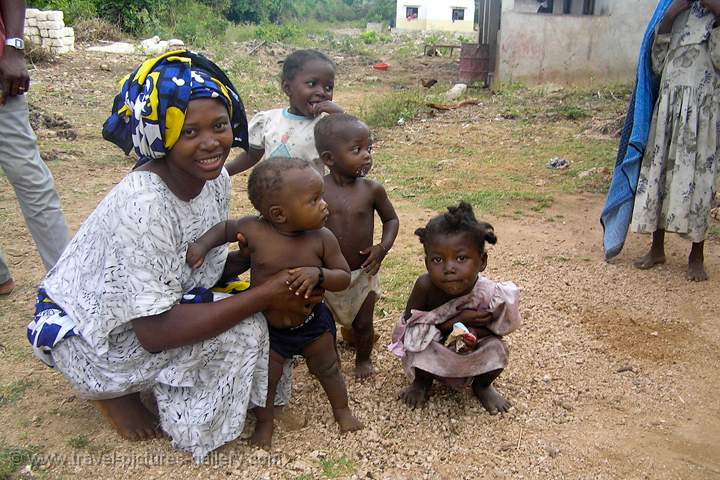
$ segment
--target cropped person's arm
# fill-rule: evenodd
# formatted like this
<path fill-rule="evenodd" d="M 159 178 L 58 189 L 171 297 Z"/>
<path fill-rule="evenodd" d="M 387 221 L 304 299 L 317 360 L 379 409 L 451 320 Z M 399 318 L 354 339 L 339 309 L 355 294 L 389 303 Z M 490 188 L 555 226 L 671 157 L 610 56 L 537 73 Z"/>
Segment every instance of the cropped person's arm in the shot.
<path fill-rule="evenodd" d="M 7 96 L 16 96 L 29 91 L 30 80 L 25 61 L 24 52 L 11 47 L 5 46 L 4 53 L 0 59 L 0 81 L 2 81 L 2 89 Z M 24 0 L 0 0 L 0 11 L 5 27 L 5 38 L 23 38 L 24 22 L 26 3 Z M 0 99 L 0 106 L 4 103 L 4 99 Z"/>

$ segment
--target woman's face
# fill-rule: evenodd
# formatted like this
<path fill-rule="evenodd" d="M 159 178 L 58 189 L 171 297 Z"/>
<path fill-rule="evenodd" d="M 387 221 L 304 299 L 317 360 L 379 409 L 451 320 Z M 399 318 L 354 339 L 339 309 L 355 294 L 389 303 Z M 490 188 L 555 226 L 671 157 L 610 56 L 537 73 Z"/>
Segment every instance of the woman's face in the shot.
<path fill-rule="evenodd" d="M 192 178 L 205 181 L 212 180 L 218 177 L 231 149 L 233 138 L 233 134 L 227 109 L 223 104 L 216 100 L 205 98 L 190 101 L 186 112 L 185 121 L 179 138 L 166 157 L 169 164 Z"/>

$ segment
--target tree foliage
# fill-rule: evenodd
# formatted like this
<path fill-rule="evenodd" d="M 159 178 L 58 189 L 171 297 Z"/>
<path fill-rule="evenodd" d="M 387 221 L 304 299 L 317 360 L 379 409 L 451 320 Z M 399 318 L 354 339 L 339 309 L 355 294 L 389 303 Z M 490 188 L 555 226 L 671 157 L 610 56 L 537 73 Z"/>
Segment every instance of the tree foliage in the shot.
<path fill-rule="evenodd" d="M 131 33 L 140 34 L 157 28 L 158 24 L 165 22 L 168 17 L 187 14 L 196 14 L 201 11 L 220 19 L 224 18 L 236 22 L 261 24 L 270 23 L 284 23 L 299 20 L 314 20 L 326 22 L 339 21 L 380 21 L 393 22 L 395 15 L 395 0 L 255 0 L 250 2 L 245 0 L 29 0 L 28 5 L 35 8 L 64 10 L 68 24 L 76 18 L 98 16 Z M 222 23 L 214 22 L 216 27 Z"/>

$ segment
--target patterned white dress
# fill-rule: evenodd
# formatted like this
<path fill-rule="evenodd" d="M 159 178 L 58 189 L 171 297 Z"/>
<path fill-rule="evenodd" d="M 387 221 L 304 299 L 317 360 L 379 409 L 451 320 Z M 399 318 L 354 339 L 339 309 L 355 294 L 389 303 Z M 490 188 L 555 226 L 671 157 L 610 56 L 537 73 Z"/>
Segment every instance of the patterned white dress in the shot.
<path fill-rule="evenodd" d="M 200 195 L 188 202 L 178 199 L 156 174 L 141 171 L 130 173 L 105 197 L 81 227 L 43 283 L 49 297 L 63 309 L 74 323 L 78 335 L 60 341 L 51 350 L 52 361 L 81 396 L 91 399 L 106 399 L 151 389 L 157 398 L 162 429 L 170 435 L 174 447 L 190 452 L 199 462 L 212 450 L 238 437 L 242 431 L 249 404 L 264 405 L 267 388 L 267 371 L 269 348 L 267 327 L 262 314 L 253 315 L 219 336 L 196 344 L 151 354 L 141 346 L 132 328 L 131 319 L 164 313 L 179 302 L 183 293 L 195 287 L 210 287 L 220 278 L 227 255 L 227 246 L 210 251 L 202 267 L 193 272 L 185 261 L 187 245 L 215 224 L 227 219 L 230 182 L 225 170 L 215 181 L 207 182 Z"/>
<path fill-rule="evenodd" d="M 659 229 L 677 233 L 693 242 L 703 242 L 709 226 L 710 211 L 720 169 L 718 165 L 718 144 L 720 113 L 720 76 L 717 69 L 720 65 L 720 28 L 715 28 L 714 16 L 695 1 L 692 7 L 677 17 L 670 34 L 656 35 L 652 50 L 652 63 L 655 74 L 662 74 L 658 98 L 654 110 L 649 139 L 643 160 L 635 199 L 632 226 L 634 232 L 651 233 Z"/>

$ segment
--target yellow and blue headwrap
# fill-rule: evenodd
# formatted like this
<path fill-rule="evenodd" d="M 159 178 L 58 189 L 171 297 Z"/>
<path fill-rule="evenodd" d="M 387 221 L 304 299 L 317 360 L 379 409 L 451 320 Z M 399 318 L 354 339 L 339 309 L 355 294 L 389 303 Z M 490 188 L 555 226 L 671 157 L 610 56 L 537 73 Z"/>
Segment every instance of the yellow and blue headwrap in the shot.
<path fill-rule="evenodd" d="M 133 148 L 139 158 L 137 166 L 149 160 L 164 157 L 180 137 L 188 105 L 191 100 L 199 98 L 215 98 L 223 102 L 228 110 L 234 138 L 233 146 L 248 150 L 248 129 L 244 106 L 234 87 L 223 71 L 204 56 L 187 50 L 177 50 L 145 61 L 132 73 L 122 80 L 120 90 L 113 103 L 112 113 L 103 126 L 103 138 L 121 147 L 127 155 Z"/>

